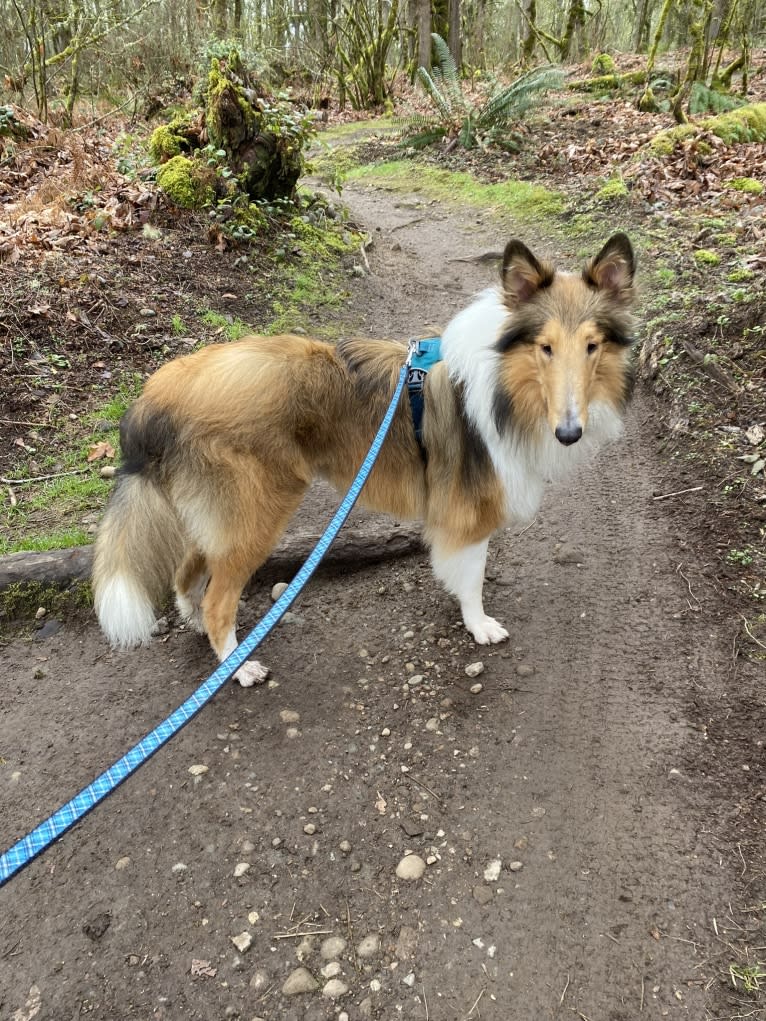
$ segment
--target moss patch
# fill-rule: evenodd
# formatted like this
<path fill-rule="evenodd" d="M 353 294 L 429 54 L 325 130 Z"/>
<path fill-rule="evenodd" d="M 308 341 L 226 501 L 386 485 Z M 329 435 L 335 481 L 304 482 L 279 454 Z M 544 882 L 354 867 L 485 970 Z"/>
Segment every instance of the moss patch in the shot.
<path fill-rule="evenodd" d="M 714 251 L 707 249 L 699 249 L 694 252 L 694 259 L 697 264 L 703 266 L 716 266 L 720 264 L 721 260 L 720 256 Z"/>
<path fill-rule="evenodd" d="M 598 190 L 595 197 L 599 202 L 610 202 L 624 198 L 628 195 L 628 189 L 624 181 L 620 175 L 616 175 L 608 179 L 605 184 Z"/>
<path fill-rule="evenodd" d="M 186 209 L 201 209 L 213 201 L 214 193 L 211 170 L 201 164 L 183 155 L 176 155 L 159 168 L 157 174 L 157 183 L 175 204 Z"/>
<path fill-rule="evenodd" d="M 500 213 L 508 213 L 520 219 L 531 220 L 557 215 L 565 210 L 566 198 L 561 194 L 527 182 L 511 180 L 494 184 L 484 184 L 476 181 L 470 174 L 421 166 L 405 161 L 395 161 L 378 165 L 356 168 L 349 173 L 349 180 L 383 180 L 392 188 L 410 192 L 414 191 L 446 203 L 490 207 Z"/>
<path fill-rule="evenodd" d="M 748 177 L 734 178 L 728 185 L 731 189 L 751 194 L 761 195 L 764 191 L 764 184 L 756 179 Z"/>
<path fill-rule="evenodd" d="M 89 609 L 93 604 L 92 594 L 90 584 L 86 582 L 78 582 L 66 587 L 38 582 L 20 582 L 10 586 L 0 594 L 0 618 L 15 622 L 33 622 L 40 606 L 46 609 L 46 616 L 61 616 L 76 610 Z"/>

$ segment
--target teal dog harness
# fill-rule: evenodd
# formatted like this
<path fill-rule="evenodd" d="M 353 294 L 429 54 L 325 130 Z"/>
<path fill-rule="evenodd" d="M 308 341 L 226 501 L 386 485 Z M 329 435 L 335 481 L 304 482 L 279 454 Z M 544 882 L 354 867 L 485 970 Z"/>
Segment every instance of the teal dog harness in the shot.
<path fill-rule="evenodd" d="M 430 369 L 441 360 L 441 337 L 432 337 L 421 339 L 413 339 L 409 341 L 410 353 L 410 359 L 407 380 L 407 386 L 415 435 L 424 463 L 427 464 L 427 453 L 423 441 L 424 386 L 427 375 Z"/>

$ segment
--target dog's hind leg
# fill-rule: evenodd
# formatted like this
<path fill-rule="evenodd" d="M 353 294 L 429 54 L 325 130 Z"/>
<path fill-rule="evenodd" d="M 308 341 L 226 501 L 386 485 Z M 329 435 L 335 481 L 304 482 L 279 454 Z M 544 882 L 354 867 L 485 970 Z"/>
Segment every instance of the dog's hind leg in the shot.
<path fill-rule="evenodd" d="M 228 549 L 213 553 L 208 550 L 206 560 L 210 576 L 202 601 L 202 617 L 205 631 L 218 658 L 223 661 L 236 647 L 236 616 L 239 599 L 247 582 L 267 558 L 303 498 L 307 482 L 297 478 L 284 478 L 267 490 L 255 474 L 249 479 L 243 474 L 240 484 L 241 506 L 247 509 L 231 516 L 240 523 L 236 540 Z M 242 664 L 234 676 L 244 688 L 265 681 L 269 670 L 254 659 Z"/>
<path fill-rule="evenodd" d="M 459 600 L 463 622 L 478 644 L 492 644 L 500 642 L 508 637 L 508 631 L 493 618 L 485 614 L 482 595 L 488 540 L 454 549 L 449 546 L 447 534 L 439 532 L 431 536 L 431 561 L 434 574 L 447 590 Z"/>
<path fill-rule="evenodd" d="M 217 560 L 210 562 L 211 574 L 202 603 L 204 627 L 212 646 L 221 662 L 237 647 L 236 630 L 236 615 L 240 596 L 251 575 L 259 565 L 238 566 L 230 561 Z M 255 659 L 244 663 L 234 675 L 244 688 L 265 681 L 269 670 Z"/>
<path fill-rule="evenodd" d="M 200 550 L 195 548 L 187 552 L 175 575 L 176 604 L 181 617 L 200 633 L 204 633 L 202 614 L 202 602 L 210 577 L 210 573 L 206 558 Z"/>

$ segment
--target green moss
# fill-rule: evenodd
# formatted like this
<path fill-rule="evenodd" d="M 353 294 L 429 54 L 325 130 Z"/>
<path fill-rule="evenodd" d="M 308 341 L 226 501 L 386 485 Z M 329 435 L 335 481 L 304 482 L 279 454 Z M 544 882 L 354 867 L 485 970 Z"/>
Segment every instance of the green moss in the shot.
<path fill-rule="evenodd" d="M 609 202 L 623 198 L 628 195 L 628 189 L 621 175 L 617 174 L 609 178 L 606 182 L 597 192 L 595 197 L 598 201 L 605 202 Z"/>
<path fill-rule="evenodd" d="M 527 182 L 510 180 L 494 184 L 479 183 L 468 173 L 456 172 L 417 165 L 403 160 L 356 168 L 349 173 L 349 180 L 381 179 L 393 189 L 411 192 L 415 186 L 422 195 L 448 203 L 470 205 L 485 208 L 490 205 L 497 212 L 508 213 L 521 219 L 534 220 L 560 214 L 565 209 L 565 198 L 561 194 Z"/>
<path fill-rule="evenodd" d="M 702 121 L 699 126 L 711 132 L 728 144 L 739 142 L 766 142 L 766 102 L 755 104 L 750 104 Z"/>
<path fill-rule="evenodd" d="M 201 209 L 212 202 L 215 194 L 211 181 L 210 169 L 182 155 L 177 155 L 160 167 L 157 173 L 157 183 L 172 201 L 183 208 L 192 209 Z"/>
<path fill-rule="evenodd" d="M 612 57 L 606 53 L 599 53 L 594 59 L 591 68 L 592 73 L 596 75 L 604 75 L 613 74 L 616 70 L 616 66 Z"/>
<path fill-rule="evenodd" d="M 704 131 L 708 131 L 720 138 L 727 144 L 739 142 L 766 142 L 766 103 L 752 104 L 692 123 L 684 124 L 659 133 L 649 142 L 650 149 L 656 156 L 666 156 L 671 154 L 677 144 Z"/>
<path fill-rule="evenodd" d="M 662 157 L 671 155 L 678 144 L 686 139 L 694 136 L 697 132 L 697 127 L 693 124 L 683 124 L 673 128 L 660 132 L 652 138 L 649 144 L 649 148 L 654 155 Z"/>
<path fill-rule="evenodd" d="M 49 583 L 33 582 L 22 582 L 11 585 L 0 594 L 0 614 L 10 621 L 33 621 L 39 608 L 44 606 L 48 616 L 60 615 L 67 611 L 90 608 L 93 602 L 90 585 L 86 582 L 78 582 L 66 587 L 57 586 Z"/>
<path fill-rule="evenodd" d="M 181 153 L 182 149 L 182 140 L 171 129 L 169 125 L 161 125 L 153 131 L 148 144 L 148 153 L 155 164 L 161 164 Z"/>
<path fill-rule="evenodd" d="M 728 187 L 742 192 L 759 195 L 763 194 L 764 190 L 764 184 L 756 179 L 748 177 L 744 177 L 734 179 L 728 183 Z"/>
<path fill-rule="evenodd" d="M 712 250 L 706 249 L 699 249 L 694 252 L 694 258 L 698 265 L 716 266 L 720 264 L 721 260 L 720 256 Z"/>
<path fill-rule="evenodd" d="M 738 283 L 748 282 L 754 279 L 755 275 L 754 271 L 744 268 L 740 268 L 732 271 L 727 274 L 726 278 L 729 282 Z"/>

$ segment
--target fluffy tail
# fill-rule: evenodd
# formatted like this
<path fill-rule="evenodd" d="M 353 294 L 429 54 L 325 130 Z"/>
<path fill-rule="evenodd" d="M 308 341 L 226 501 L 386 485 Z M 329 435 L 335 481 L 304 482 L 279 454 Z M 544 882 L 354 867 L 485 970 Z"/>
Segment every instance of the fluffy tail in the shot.
<path fill-rule="evenodd" d="M 105 635 L 113 647 L 126 648 L 149 642 L 155 622 L 154 606 L 161 602 L 171 586 L 183 549 L 181 526 L 171 506 L 159 489 L 142 475 L 137 473 L 122 476 L 111 498 L 97 535 L 92 578 L 96 613 Z"/>

